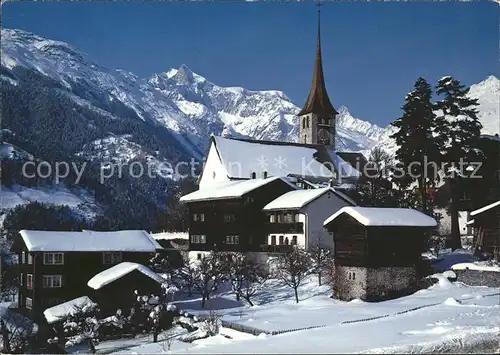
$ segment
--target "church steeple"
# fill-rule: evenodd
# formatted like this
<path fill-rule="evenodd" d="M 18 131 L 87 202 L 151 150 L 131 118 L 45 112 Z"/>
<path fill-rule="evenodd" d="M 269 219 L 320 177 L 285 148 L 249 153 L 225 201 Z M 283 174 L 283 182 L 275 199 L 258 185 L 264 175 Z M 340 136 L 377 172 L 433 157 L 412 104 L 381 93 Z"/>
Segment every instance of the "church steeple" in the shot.
<path fill-rule="evenodd" d="M 322 62 L 321 45 L 320 18 L 320 2 L 317 3 L 318 9 L 318 23 L 317 44 L 314 71 L 311 90 L 304 106 L 298 115 L 301 116 L 310 113 L 315 113 L 324 116 L 332 116 L 338 114 L 331 103 L 327 93 L 324 79 Z"/>
<path fill-rule="evenodd" d="M 315 63 L 312 85 L 308 98 L 302 110 L 298 113 L 299 119 L 299 135 L 301 143 L 323 145 L 334 149 L 335 145 L 336 125 L 335 118 L 338 113 L 333 106 L 328 96 L 325 84 L 323 72 L 321 46 L 320 17 L 320 4 L 318 0 L 318 26 L 317 43 Z"/>

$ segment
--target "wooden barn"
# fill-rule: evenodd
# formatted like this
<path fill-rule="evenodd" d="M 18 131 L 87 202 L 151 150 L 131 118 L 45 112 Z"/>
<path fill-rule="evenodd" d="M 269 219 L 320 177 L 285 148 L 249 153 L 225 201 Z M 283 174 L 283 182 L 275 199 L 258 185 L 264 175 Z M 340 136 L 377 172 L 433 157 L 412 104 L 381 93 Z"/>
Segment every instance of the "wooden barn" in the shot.
<path fill-rule="evenodd" d="M 471 212 L 470 216 L 474 219 L 469 222 L 473 224 L 474 230 L 474 246 L 478 252 L 486 253 L 498 260 L 500 260 L 500 200 Z"/>
<path fill-rule="evenodd" d="M 128 262 L 123 262 L 114 266 L 99 273 L 89 280 L 87 284 L 94 291 L 90 293 L 92 298 L 99 306 L 101 311 L 105 314 L 113 314 L 119 309 L 130 309 L 135 302 L 137 295 L 143 296 L 148 295 L 158 295 L 163 294 L 162 285 L 167 281 L 147 267 L 138 263 Z"/>
<path fill-rule="evenodd" d="M 416 210 L 400 208 L 387 208 L 353 207 L 348 206 L 341 209 L 326 220 L 323 226 L 334 235 L 334 261 L 335 265 L 334 282 L 334 297 L 344 300 L 349 300 L 357 298 L 370 301 L 386 299 L 402 294 L 417 283 L 417 268 L 424 248 L 425 236 L 429 229 L 437 226 L 437 222 L 432 218 Z"/>

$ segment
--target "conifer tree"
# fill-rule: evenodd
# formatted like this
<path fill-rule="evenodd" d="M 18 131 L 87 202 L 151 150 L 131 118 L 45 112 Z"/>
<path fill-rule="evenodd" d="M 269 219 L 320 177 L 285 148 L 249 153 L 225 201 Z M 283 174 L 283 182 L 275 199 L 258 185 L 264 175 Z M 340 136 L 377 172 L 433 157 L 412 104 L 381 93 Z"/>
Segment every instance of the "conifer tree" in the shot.
<path fill-rule="evenodd" d="M 421 199 L 421 210 L 429 214 L 427 194 L 427 188 L 433 185 L 437 179 L 437 174 L 440 158 L 440 140 L 434 136 L 435 115 L 433 111 L 433 105 L 431 101 L 432 93 L 432 89 L 425 79 L 420 77 L 416 81 L 414 85 L 414 90 L 409 93 L 406 97 L 404 106 L 402 108 L 404 112 L 401 118 L 391 124 L 399 130 L 392 135 L 399 147 L 396 153 L 396 159 L 399 167 L 394 176 L 395 179 L 401 186 L 406 187 L 412 182 L 417 181 Z"/>
<path fill-rule="evenodd" d="M 460 180 L 467 176 L 466 162 L 476 162 L 482 159 L 478 148 L 482 126 L 477 116 L 476 106 L 478 106 L 477 99 L 468 98 L 469 88 L 463 85 L 457 80 L 447 75 L 439 80 L 435 92 L 442 98 L 436 102 L 435 107 L 437 113 L 436 122 L 436 132 L 443 141 L 443 159 L 445 163 L 444 174 L 450 185 L 451 195 L 450 213 L 451 217 L 452 248 L 456 249 L 461 247 L 460 235 L 458 219 L 458 207 L 460 192 Z"/>

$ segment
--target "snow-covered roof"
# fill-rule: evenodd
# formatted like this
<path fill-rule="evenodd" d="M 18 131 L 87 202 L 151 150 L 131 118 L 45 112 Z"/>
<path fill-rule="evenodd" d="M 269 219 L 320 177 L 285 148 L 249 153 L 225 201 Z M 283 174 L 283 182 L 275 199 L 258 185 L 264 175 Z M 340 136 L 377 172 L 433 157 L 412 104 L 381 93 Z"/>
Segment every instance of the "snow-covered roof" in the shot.
<path fill-rule="evenodd" d="M 349 215 L 365 226 L 380 226 L 397 227 L 401 226 L 426 227 L 433 227 L 437 226 L 436 220 L 417 210 L 404 208 L 387 208 L 365 207 L 355 207 L 347 206 L 342 208 L 323 222 L 325 227 L 339 216 L 345 213 Z"/>
<path fill-rule="evenodd" d="M 20 230 L 20 234 L 29 251 L 56 252 L 83 252 L 120 251 L 154 252 L 158 249 L 163 249 L 146 231 L 140 230 L 127 230 L 106 232 L 85 230 L 81 231 L 52 231 Z"/>
<path fill-rule="evenodd" d="M 321 145 L 303 144 L 296 143 L 228 138 L 212 135 L 212 140 L 215 145 L 221 162 L 225 169 L 229 178 L 248 178 L 255 172 L 257 176 L 261 176 L 263 172 L 267 172 L 268 176 L 292 176 L 311 177 L 323 179 L 329 179 L 334 178 L 335 170 L 343 177 L 360 176 L 359 172 L 334 152 Z"/>
<path fill-rule="evenodd" d="M 330 187 L 326 188 L 307 189 L 291 191 L 280 196 L 266 205 L 263 210 L 269 211 L 273 210 L 290 209 L 299 209 L 303 207 L 318 198 L 324 194 L 329 191 L 340 197 L 353 205 L 357 204 L 344 194 L 337 191 Z"/>
<path fill-rule="evenodd" d="M 180 202 L 190 202 L 206 200 L 229 199 L 241 198 L 243 195 L 274 181 L 281 180 L 295 189 L 296 187 L 289 182 L 286 178 L 281 178 L 276 176 L 263 179 L 254 179 L 225 182 L 215 183 L 214 184 L 186 195 L 180 198 Z"/>
<path fill-rule="evenodd" d="M 189 236 L 188 232 L 161 232 L 159 233 L 151 233 L 150 235 L 156 240 L 170 240 L 181 239 L 188 240 Z"/>
<path fill-rule="evenodd" d="M 479 209 L 475 210 L 470 213 L 471 216 L 474 216 L 482 213 L 486 211 L 495 207 L 500 206 L 500 200 L 485 206 Z"/>
<path fill-rule="evenodd" d="M 484 134 L 480 136 L 482 138 L 498 141 L 500 142 L 500 136 L 496 135 L 492 135 Z"/>
<path fill-rule="evenodd" d="M 75 314 L 80 309 L 84 311 L 87 309 L 92 308 L 98 305 L 87 296 L 83 296 L 60 304 L 47 309 L 43 313 L 48 323 L 51 324 L 64 319 L 70 316 Z"/>
<path fill-rule="evenodd" d="M 92 278 L 88 281 L 87 285 L 93 289 L 97 290 L 113 282 L 134 271 L 138 271 L 157 282 L 161 285 L 167 281 L 159 275 L 154 272 L 149 268 L 143 265 L 137 263 L 129 262 L 123 262 L 116 265 L 97 274 Z"/>

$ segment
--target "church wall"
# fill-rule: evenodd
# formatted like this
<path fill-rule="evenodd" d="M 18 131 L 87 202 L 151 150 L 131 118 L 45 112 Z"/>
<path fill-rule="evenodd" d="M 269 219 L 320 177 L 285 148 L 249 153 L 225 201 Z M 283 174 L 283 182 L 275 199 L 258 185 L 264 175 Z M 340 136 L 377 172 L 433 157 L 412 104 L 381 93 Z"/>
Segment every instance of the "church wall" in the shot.
<path fill-rule="evenodd" d="M 212 141 L 203 170 L 202 176 L 199 182 L 199 188 L 201 189 L 214 183 L 221 182 L 225 182 L 230 181 L 226 169 L 220 160 L 214 143 Z"/>

